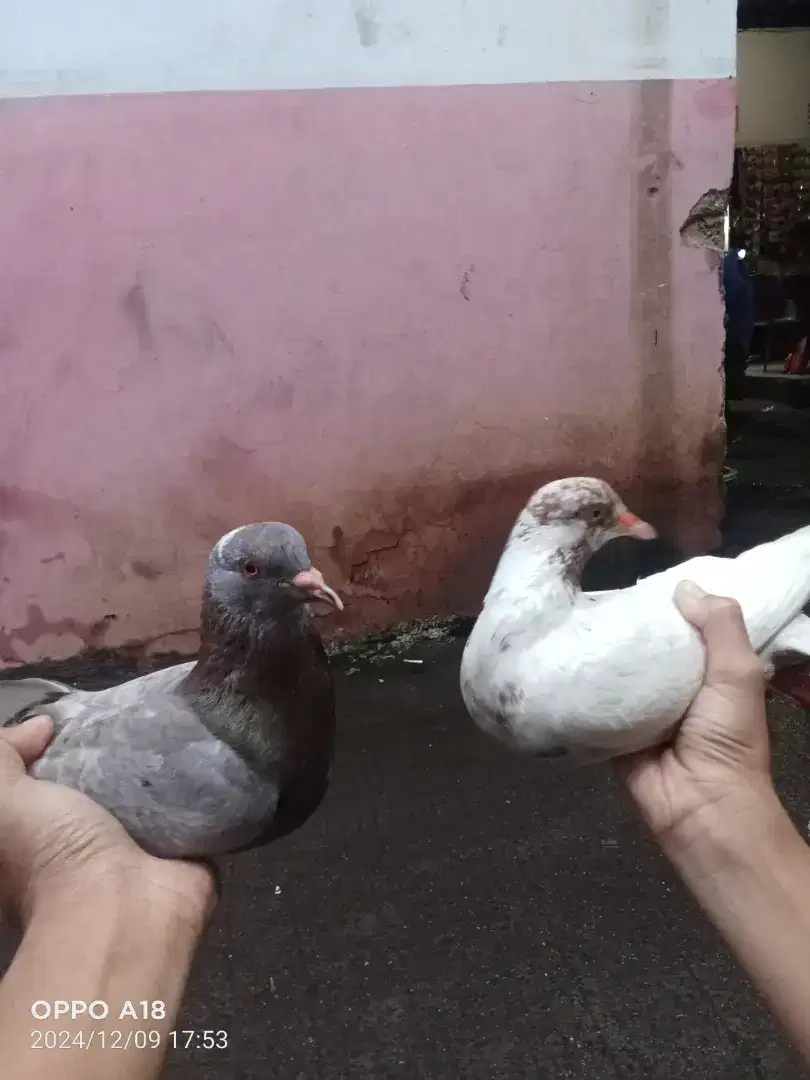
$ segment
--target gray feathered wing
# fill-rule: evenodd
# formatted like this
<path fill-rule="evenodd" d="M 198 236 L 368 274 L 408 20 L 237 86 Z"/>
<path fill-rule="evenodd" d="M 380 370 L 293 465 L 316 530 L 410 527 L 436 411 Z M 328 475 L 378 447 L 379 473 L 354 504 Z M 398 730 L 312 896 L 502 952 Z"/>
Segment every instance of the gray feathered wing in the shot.
<path fill-rule="evenodd" d="M 206 856 L 231 851 L 252 843 L 274 812 L 279 790 L 270 777 L 261 778 L 227 745 L 210 733 L 178 689 L 194 663 L 189 663 L 157 671 L 107 690 L 64 692 L 59 685 L 36 679 L 41 689 L 55 693 L 58 686 L 63 696 L 45 703 L 30 700 L 35 687 L 10 689 L 10 683 L 0 684 L 0 716 L 19 714 L 19 705 L 28 693 L 29 703 L 23 705 L 29 715 L 44 713 L 53 717 L 57 733 L 47 751 L 31 770 L 32 775 L 82 791 L 109 810 L 145 849 L 162 856 Z"/>

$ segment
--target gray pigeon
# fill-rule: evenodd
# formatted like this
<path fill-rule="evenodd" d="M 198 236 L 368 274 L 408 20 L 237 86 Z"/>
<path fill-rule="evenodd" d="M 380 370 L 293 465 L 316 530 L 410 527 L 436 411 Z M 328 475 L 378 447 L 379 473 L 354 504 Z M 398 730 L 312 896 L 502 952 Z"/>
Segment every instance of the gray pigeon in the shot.
<path fill-rule="evenodd" d="M 222 538 L 212 550 L 206 574 L 201 613 L 201 649 L 197 660 L 160 670 L 103 691 L 87 692 L 43 679 L 0 680 L 0 726 L 45 713 L 55 721 L 55 737 L 31 774 L 82 791 L 110 811 L 145 850 L 162 857 L 210 857 L 263 845 L 294 831 L 315 812 L 327 791 L 335 738 L 335 707 L 332 680 L 324 647 L 306 605 L 322 600 L 341 610 L 341 600 L 311 565 L 303 537 L 288 524 L 262 523 L 239 527 Z"/>

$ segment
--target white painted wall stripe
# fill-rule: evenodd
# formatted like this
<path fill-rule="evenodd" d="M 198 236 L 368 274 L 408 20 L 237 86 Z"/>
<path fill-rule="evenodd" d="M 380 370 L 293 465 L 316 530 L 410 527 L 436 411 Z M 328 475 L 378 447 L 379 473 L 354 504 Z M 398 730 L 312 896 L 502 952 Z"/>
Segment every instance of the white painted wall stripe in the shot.
<path fill-rule="evenodd" d="M 692 78 L 723 78 L 734 74 L 736 0 L 0 0 L 0 97 L 197 90 L 292 89 L 417 85 L 499 84 L 562 81 Z"/>

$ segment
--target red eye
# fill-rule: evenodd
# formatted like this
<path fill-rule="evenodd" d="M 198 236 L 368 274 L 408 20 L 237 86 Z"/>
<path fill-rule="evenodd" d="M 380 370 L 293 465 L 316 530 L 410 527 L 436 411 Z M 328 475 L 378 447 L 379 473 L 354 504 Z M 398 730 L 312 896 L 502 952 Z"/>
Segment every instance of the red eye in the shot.
<path fill-rule="evenodd" d="M 260 576 L 260 568 L 253 562 L 248 561 L 243 564 L 242 569 L 243 574 L 246 578 L 255 579 Z"/>

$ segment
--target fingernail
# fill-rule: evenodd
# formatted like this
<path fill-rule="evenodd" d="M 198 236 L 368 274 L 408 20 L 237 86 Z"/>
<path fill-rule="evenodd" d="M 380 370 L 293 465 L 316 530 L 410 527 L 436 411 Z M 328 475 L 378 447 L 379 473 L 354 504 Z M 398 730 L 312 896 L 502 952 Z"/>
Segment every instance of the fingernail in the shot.
<path fill-rule="evenodd" d="M 689 580 L 683 580 L 677 587 L 676 592 L 684 599 L 695 601 L 704 599 L 708 595 L 696 582 Z"/>

